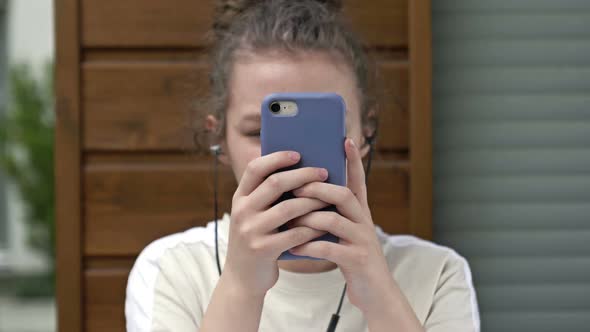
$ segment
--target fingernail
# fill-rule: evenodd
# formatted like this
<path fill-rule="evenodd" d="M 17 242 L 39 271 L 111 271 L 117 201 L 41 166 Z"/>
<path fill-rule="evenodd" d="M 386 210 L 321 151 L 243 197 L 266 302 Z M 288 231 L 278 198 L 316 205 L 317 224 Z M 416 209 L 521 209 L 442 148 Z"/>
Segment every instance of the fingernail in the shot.
<path fill-rule="evenodd" d="M 289 156 L 291 160 L 297 161 L 299 159 L 300 155 L 298 152 L 289 152 Z"/>
<path fill-rule="evenodd" d="M 355 148 L 356 148 L 356 146 L 353 139 L 351 138 L 349 138 L 350 142 L 350 145 Z"/>
<path fill-rule="evenodd" d="M 324 180 L 327 179 L 328 173 L 328 172 L 325 168 L 322 168 L 318 169 L 318 172 L 320 176 L 320 178 Z"/>

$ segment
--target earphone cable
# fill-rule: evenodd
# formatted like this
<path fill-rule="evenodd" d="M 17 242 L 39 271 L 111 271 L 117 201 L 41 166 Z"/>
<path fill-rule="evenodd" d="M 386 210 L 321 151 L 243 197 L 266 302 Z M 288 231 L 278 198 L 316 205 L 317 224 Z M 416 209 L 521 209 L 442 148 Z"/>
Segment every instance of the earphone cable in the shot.
<path fill-rule="evenodd" d="M 218 144 L 211 148 L 215 156 L 214 157 L 214 214 L 213 218 L 215 222 L 215 241 L 216 261 L 219 275 L 220 277 L 222 272 L 219 259 L 218 246 L 218 202 L 217 198 L 218 176 L 218 157 L 220 148 Z"/>

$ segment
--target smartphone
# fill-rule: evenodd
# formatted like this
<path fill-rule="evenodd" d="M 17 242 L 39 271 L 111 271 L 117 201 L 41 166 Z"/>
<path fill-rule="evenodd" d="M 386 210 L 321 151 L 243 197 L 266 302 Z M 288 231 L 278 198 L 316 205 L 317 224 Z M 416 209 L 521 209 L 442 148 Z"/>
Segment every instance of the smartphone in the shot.
<path fill-rule="evenodd" d="M 301 156 L 300 161 L 296 164 L 276 171 L 279 172 L 302 167 L 322 167 L 328 169 L 328 177 L 325 182 L 343 186 L 347 186 L 346 159 L 344 147 L 344 142 L 346 138 L 346 108 L 344 100 L 341 96 L 335 93 L 310 93 L 273 93 L 264 98 L 261 107 L 261 154 L 265 155 L 279 151 L 291 150 L 299 152 Z M 284 251 L 278 259 L 288 260 L 301 259 L 323 260 L 315 257 L 297 255 Z M 331 233 L 327 233 L 313 240 L 339 242 L 339 238 Z M 295 197 L 290 191 L 282 195 L 273 205 L 286 199 L 290 199 Z M 321 210 L 337 212 L 335 206 L 331 205 Z M 284 231 L 289 226 L 283 225 L 277 231 Z"/>

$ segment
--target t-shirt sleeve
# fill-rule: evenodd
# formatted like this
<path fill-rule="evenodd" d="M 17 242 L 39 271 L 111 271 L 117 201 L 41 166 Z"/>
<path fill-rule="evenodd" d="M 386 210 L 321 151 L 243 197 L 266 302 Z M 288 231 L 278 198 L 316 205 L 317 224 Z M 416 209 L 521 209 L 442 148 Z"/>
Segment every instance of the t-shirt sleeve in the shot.
<path fill-rule="evenodd" d="M 128 332 L 196 332 L 200 328 L 196 317 L 202 317 L 202 312 L 196 301 L 195 295 L 191 293 L 187 278 L 181 269 L 176 265 L 176 260 L 165 253 L 154 254 L 154 249 L 149 247 L 140 254 L 129 275 L 126 292 L 125 306 L 126 326 Z"/>
<path fill-rule="evenodd" d="M 446 263 L 440 276 L 436 291 L 434 295 L 433 304 L 427 317 L 425 323 L 425 328 L 427 332 L 480 332 L 480 322 L 479 313 L 475 290 L 474 291 L 469 263 L 461 256 L 453 252 Z"/>

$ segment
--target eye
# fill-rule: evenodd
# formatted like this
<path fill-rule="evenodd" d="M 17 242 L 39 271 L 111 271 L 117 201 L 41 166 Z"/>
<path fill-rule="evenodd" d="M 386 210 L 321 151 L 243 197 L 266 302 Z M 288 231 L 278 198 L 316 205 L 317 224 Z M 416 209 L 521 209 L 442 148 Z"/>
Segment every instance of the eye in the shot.
<path fill-rule="evenodd" d="M 246 133 L 246 136 L 255 137 L 261 136 L 260 135 L 260 130 L 255 130 L 257 131 L 251 131 Z"/>

